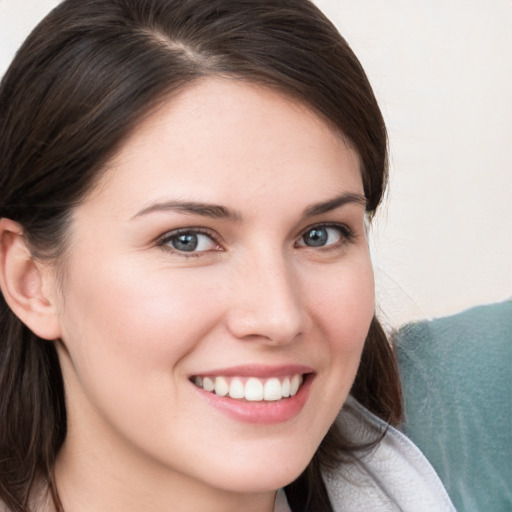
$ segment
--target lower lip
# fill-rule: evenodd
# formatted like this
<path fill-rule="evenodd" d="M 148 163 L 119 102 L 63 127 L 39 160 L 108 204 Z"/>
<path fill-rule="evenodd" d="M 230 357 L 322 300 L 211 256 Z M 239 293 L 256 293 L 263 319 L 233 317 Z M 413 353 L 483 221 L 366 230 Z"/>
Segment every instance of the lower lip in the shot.
<path fill-rule="evenodd" d="M 269 425 L 282 423 L 287 421 L 298 415 L 306 403 L 313 378 L 313 374 L 308 374 L 305 378 L 297 393 L 292 397 L 275 401 L 269 401 L 255 402 L 238 400 L 227 397 L 218 396 L 214 393 L 206 391 L 192 384 L 202 397 L 206 399 L 209 403 L 222 412 L 235 419 L 242 422 Z"/>

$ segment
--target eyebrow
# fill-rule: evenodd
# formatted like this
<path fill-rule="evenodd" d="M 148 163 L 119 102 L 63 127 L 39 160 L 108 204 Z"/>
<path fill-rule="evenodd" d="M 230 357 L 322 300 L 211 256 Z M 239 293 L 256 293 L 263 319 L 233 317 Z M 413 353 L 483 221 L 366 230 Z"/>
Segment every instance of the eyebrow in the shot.
<path fill-rule="evenodd" d="M 224 219 L 233 220 L 238 222 L 242 220 L 242 215 L 236 211 L 224 206 L 206 203 L 189 201 L 166 201 L 153 204 L 139 211 L 132 219 L 152 213 L 158 212 L 173 211 L 188 214 L 192 214 L 217 219 Z"/>
<path fill-rule="evenodd" d="M 243 218 L 242 214 L 236 210 L 220 205 L 200 202 L 171 200 L 153 204 L 141 210 L 132 217 L 132 220 L 141 216 L 157 212 L 162 212 L 171 211 L 218 219 L 233 220 L 231 221 L 241 222 Z M 306 218 L 311 217 L 325 213 L 351 203 L 359 204 L 366 207 L 367 201 L 364 195 L 356 193 L 346 193 L 328 200 L 311 205 L 304 210 L 303 217 Z"/>
<path fill-rule="evenodd" d="M 304 217 L 310 217 L 322 214 L 351 203 L 360 204 L 366 208 L 367 204 L 367 200 L 364 195 L 356 193 L 345 193 L 332 199 L 309 206 L 304 213 Z"/>

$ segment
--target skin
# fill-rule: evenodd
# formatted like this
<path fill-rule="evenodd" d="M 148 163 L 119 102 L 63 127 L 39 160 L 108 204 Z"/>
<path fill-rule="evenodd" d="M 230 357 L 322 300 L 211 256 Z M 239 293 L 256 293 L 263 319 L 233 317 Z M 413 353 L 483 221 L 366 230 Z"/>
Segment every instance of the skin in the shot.
<path fill-rule="evenodd" d="M 56 464 L 57 483 L 65 510 L 82 511 L 187 511 L 194 510 L 271 512 L 276 490 L 295 479 L 306 466 L 346 398 L 354 378 L 374 308 L 374 281 L 365 232 L 365 204 L 354 200 L 323 213 L 308 211 L 312 206 L 346 194 L 363 195 L 358 155 L 326 122 L 305 107 L 279 93 L 247 83 L 208 78 L 187 88 L 143 121 L 119 151 L 100 182 L 73 212 L 69 246 L 63 259 L 64 277 L 47 269 L 45 284 L 59 330 L 58 351 L 64 377 L 68 408 L 68 434 Z M 305 406 L 293 418 L 272 425 L 239 421 L 210 404 L 191 382 L 190 377 L 233 366 L 258 364 L 267 367 L 290 364 L 307 365 L 314 373 Z M 219 205 L 236 213 L 229 218 L 217 217 L 154 206 L 171 201 L 196 202 Z M 199 250 L 191 254 L 173 249 L 172 231 L 180 228 L 201 229 Z M 325 246 L 309 247 L 303 235 L 323 223 L 329 225 Z"/>

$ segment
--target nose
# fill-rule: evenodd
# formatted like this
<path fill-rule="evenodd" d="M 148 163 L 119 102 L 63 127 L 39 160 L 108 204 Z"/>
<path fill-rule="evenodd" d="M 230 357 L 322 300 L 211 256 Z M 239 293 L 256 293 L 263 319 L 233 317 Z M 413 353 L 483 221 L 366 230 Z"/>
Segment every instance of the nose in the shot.
<path fill-rule="evenodd" d="M 306 331 L 308 326 L 308 317 L 300 289 L 300 281 L 293 270 L 283 257 L 256 257 L 250 262 L 245 261 L 230 279 L 230 304 L 227 316 L 227 324 L 229 330 L 236 338 L 250 340 L 259 340 L 268 344 L 281 345 L 294 341 L 298 336 Z"/>

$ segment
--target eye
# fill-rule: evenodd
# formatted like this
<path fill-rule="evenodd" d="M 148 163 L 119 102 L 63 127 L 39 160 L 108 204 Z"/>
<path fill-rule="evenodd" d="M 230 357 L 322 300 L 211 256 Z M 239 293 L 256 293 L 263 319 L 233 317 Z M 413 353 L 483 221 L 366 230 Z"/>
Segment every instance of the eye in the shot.
<path fill-rule="evenodd" d="M 319 225 L 308 228 L 301 236 L 297 243 L 298 246 L 307 247 L 324 247 L 335 246 L 349 240 L 352 236 L 350 231 L 347 227 L 340 225 Z"/>
<path fill-rule="evenodd" d="M 185 229 L 174 231 L 166 235 L 159 243 L 160 246 L 167 247 L 176 252 L 185 253 L 199 253 L 203 252 L 221 250 L 221 248 L 212 236 L 199 230 Z"/>

